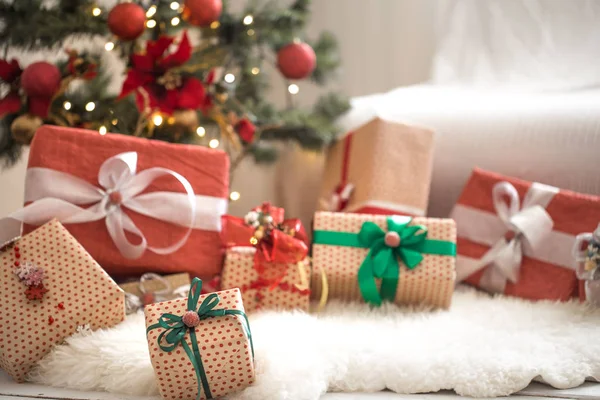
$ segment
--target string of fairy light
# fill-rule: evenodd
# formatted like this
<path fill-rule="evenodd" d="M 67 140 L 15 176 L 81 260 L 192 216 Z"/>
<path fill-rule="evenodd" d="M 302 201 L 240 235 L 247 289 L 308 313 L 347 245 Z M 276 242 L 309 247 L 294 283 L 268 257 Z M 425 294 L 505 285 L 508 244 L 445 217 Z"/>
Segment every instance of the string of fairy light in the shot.
<path fill-rule="evenodd" d="M 146 19 L 145 26 L 149 29 L 153 29 L 157 27 L 158 21 L 154 18 L 157 12 L 157 5 L 151 5 L 146 12 Z M 179 16 L 175 16 L 170 19 L 171 26 L 176 27 L 182 22 L 180 16 L 183 11 L 183 7 L 178 1 L 174 1 L 169 4 L 170 9 L 177 12 Z M 254 36 L 256 32 L 252 27 L 254 20 L 253 15 L 249 14 L 242 17 L 242 23 L 249 28 L 245 32 L 249 36 Z M 156 127 L 160 126 L 165 122 L 165 118 L 159 113 L 154 113 L 150 119 L 151 123 Z M 287 90 L 290 95 L 297 95 L 301 88 L 295 83 L 288 83 Z M 222 79 L 228 84 L 233 84 L 236 80 L 236 76 L 231 72 L 227 72 Z M 104 46 L 105 51 L 110 52 L 114 50 L 117 44 L 114 41 L 109 39 Z M 197 136 L 202 139 L 206 138 L 207 130 L 202 126 L 198 126 L 196 129 Z M 94 6 L 91 10 L 93 17 L 99 17 L 103 14 L 103 10 L 99 6 Z M 215 149 L 219 147 L 220 143 L 217 138 L 213 138 L 208 141 L 208 147 Z M 85 104 L 85 110 L 88 112 L 93 112 L 97 106 L 93 100 Z M 104 124 L 98 127 L 98 131 L 101 136 L 106 135 L 109 131 L 108 125 Z M 235 201 L 240 200 L 241 194 L 237 191 L 231 191 L 229 196 L 230 200 Z M 67 111 L 71 110 L 73 106 L 70 101 L 64 101 L 63 108 Z M 254 75 L 258 75 L 261 71 L 257 65 L 249 71 Z M 217 20 L 210 24 L 210 28 L 215 29 L 219 28 L 220 24 Z M 117 125 L 118 119 L 112 119 L 111 124 Z"/>

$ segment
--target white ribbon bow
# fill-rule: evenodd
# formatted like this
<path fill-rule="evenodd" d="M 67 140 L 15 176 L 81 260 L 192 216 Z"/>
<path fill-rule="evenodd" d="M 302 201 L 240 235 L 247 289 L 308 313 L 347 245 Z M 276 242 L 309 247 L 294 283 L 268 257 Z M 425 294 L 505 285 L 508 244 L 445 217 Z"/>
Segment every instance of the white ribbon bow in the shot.
<path fill-rule="evenodd" d="M 503 292 L 507 281 L 517 283 L 523 254 L 533 254 L 544 241 L 553 228 L 553 221 L 551 217 L 541 204 L 546 205 L 555 193 L 555 188 L 535 183 L 527 193 L 521 208 L 518 193 L 514 186 L 507 182 L 499 182 L 494 186 L 492 196 L 497 215 L 504 225 L 507 233 L 511 232 L 515 235 L 511 238 L 501 237 L 481 259 L 475 270 L 488 266 L 483 275 L 480 282 L 481 287 L 493 292 Z"/>
<path fill-rule="evenodd" d="M 354 185 L 351 183 L 347 183 L 337 190 L 333 191 L 329 199 L 322 198 L 320 201 L 320 205 L 322 210 L 331 211 L 342 211 L 343 207 L 342 206 L 343 202 L 348 202 L 354 190 Z"/>
<path fill-rule="evenodd" d="M 25 201 L 32 203 L 0 221 L 0 243 L 19 235 L 21 224 L 41 225 L 54 218 L 65 224 L 90 222 L 105 219 L 108 233 L 123 256 L 130 259 L 140 258 L 146 250 L 163 255 L 173 253 L 184 245 L 193 229 L 220 230 L 220 218 L 227 208 L 225 199 L 206 196 L 196 196 L 189 182 L 178 173 L 165 168 L 155 167 L 136 173 L 137 163 L 137 152 L 125 152 L 107 159 L 99 169 L 98 180 L 101 187 L 96 187 L 81 179 L 69 174 L 45 168 L 29 168 L 27 172 Z M 149 246 L 145 237 L 128 215 L 123 212 L 123 207 L 140 214 L 188 228 L 182 238 L 172 245 L 165 247 Z M 141 194 L 154 180 L 168 175 L 174 178 L 183 186 L 185 193 L 163 192 L 152 192 Z M 136 245 L 128 240 L 125 231 L 139 237 L 140 243 Z M 201 212 L 209 218 L 199 218 L 197 211 L 199 205 L 203 208 Z M 84 209 L 77 205 L 92 205 Z"/>

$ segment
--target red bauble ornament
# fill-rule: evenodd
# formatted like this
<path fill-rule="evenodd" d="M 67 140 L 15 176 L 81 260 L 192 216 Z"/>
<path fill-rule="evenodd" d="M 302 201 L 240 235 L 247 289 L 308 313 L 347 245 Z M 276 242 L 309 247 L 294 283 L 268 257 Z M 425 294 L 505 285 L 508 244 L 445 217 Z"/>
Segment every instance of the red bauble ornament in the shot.
<path fill-rule="evenodd" d="M 190 24 L 198 26 L 208 26 L 213 22 L 218 20 L 222 11 L 222 0 L 185 0 L 184 16 Z"/>
<path fill-rule="evenodd" d="M 26 67 L 21 76 L 21 86 L 29 98 L 49 99 L 53 97 L 60 87 L 61 79 L 61 74 L 59 69 L 53 64 L 46 62 L 35 62 Z"/>
<path fill-rule="evenodd" d="M 316 54 L 310 45 L 300 42 L 293 42 L 283 47 L 279 50 L 277 55 L 278 67 L 283 76 L 289 79 L 303 79 L 309 76 L 316 66 Z"/>
<path fill-rule="evenodd" d="M 133 40 L 139 37 L 145 31 L 146 14 L 144 10 L 140 5 L 133 3 L 119 3 L 109 13 L 107 21 L 110 31 L 119 38 L 126 41 Z"/>

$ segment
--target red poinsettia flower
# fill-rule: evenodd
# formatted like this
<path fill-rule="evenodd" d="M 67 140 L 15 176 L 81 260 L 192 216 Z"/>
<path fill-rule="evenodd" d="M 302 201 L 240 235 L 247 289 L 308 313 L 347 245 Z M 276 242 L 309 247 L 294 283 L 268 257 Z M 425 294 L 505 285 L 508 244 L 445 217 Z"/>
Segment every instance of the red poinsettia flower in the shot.
<path fill-rule="evenodd" d="M 239 120 L 235 126 L 235 130 L 243 141 L 247 143 L 251 143 L 254 139 L 255 134 L 256 130 L 256 126 L 252 122 L 246 118 L 242 118 L 244 119 Z"/>
<path fill-rule="evenodd" d="M 67 67 L 69 74 L 74 76 L 85 80 L 89 80 L 94 79 L 97 75 L 97 64 L 89 61 L 79 56 L 78 52 L 74 50 L 66 50 L 69 57 Z"/>
<path fill-rule="evenodd" d="M 14 59 L 9 62 L 5 60 L 0 60 L 0 76 L 1 80 L 11 86 L 8 92 L 0 101 L 0 117 L 3 117 L 4 115 L 18 112 L 22 106 L 21 98 L 19 94 L 19 79 L 23 71 L 20 66 L 17 60 Z"/>
<path fill-rule="evenodd" d="M 156 41 L 147 41 L 146 54 L 134 54 L 131 59 L 133 66 L 129 71 L 119 98 L 122 98 L 134 91 L 136 92 L 136 102 L 138 107 L 141 111 L 147 106 L 153 109 L 158 109 L 167 114 L 172 114 L 174 110 L 183 109 L 198 109 L 203 103 L 205 96 L 205 90 L 201 81 L 193 77 L 183 76 L 175 69 L 190 59 L 192 50 L 187 33 L 183 33 L 182 39 L 176 51 L 171 54 L 165 54 L 168 48 L 174 41 L 173 37 L 162 36 Z"/>

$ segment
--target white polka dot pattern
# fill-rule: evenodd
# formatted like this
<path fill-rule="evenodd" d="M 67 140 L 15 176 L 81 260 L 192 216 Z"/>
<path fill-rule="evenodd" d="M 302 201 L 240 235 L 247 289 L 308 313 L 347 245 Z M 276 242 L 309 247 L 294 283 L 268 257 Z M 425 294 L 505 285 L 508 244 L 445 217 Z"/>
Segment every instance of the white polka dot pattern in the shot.
<path fill-rule="evenodd" d="M 31 261 L 45 270 L 44 286 L 48 291 L 41 300 L 28 300 L 25 295 L 26 287 L 14 273 L 14 253 L 8 250 L 0 253 L 0 303 L 3 309 L 0 315 L 0 367 L 6 371 L 17 381 L 22 382 L 29 370 L 56 345 L 75 332 L 78 326 L 89 324 L 92 330 L 112 326 L 122 321 L 125 316 L 124 293 L 117 285 L 60 223 L 53 220 L 20 239 L 17 243 L 19 249 L 21 262 Z"/>
<path fill-rule="evenodd" d="M 395 302 L 399 304 L 426 304 L 441 308 L 449 308 L 455 283 L 455 257 L 424 254 L 424 259 L 415 269 L 409 270 L 401 261 L 399 282 Z M 322 293 L 320 269 L 324 269 L 327 275 L 329 290 L 329 298 L 351 301 L 362 299 L 357 280 L 358 270 L 369 250 L 362 248 L 313 244 L 313 273 L 311 279 L 314 299 L 318 299 Z M 386 216 L 360 214 L 317 212 L 314 219 L 314 230 L 358 233 L 363 223 L 367 221 L 372 221 L 385 230 L 387 229 Z M 456 229 L 454 221 L 450 219 L 414 218 L 411 225 L 425 225 L 428 229 L 428 238 L 456 243 Z"/>
<path fill-rule="evenodd" d="M 195 328 L 198 346 L 212 396 L 217 397 L 243 389 L 254 382 L 255 375 L 250 343 L 243 328 L 241 316 L 226 315 L 226 316 L 209 318 L 204 320 Z M 164 399 L 171 400 L 195 399 L 198 393 L 198 386 L 195 371 L 185 351 L 180 345 L 173 352 L 164 352 L 159 348 L 157 340 L 164 329 L 158 328 L 148 333 L 147 337 L 151 360 L 155 373 L 160 393 Z M 155 324 L 164 312 L 182 316 L 187 310 L 187 299 L 179 299 L 145 306 L 146 327 Z M 241 295 L 238 289 L 217 292 L 222 300 L 214 309 L 235 309 L 244 311 Z M 185 337 L 186 343 L 191 347 L 190 336 L 188 332 Z M 202 302 L 208 295 L 201 295 L 198 304 Z M 206 394 L 202 393 L 201 399 L 206 399 Z"/>
<path fill-rule="evenodd" d="M 252 284 L 258 281 L 259 275 L 254 266 L 254 257 L 255 249 L 247 247 L 234 247 L 227 250 L 225 262 L 221 278 L 221 285 L 222 289 L 241 288 L 244 306 L 247 313 L 264 309 L 287 310 L 298 309 L 308 311 L 310 299 L 310 290 L 301 291 L 294 286 L 301 283 L 300 274 L 297 265 L 293 264 L 284 265 L 280 264 L 272 265 L 273 270 L 284 268 L 288 270 L 278 287 L 272 290 L 268 288 L 251 288 Z M 307 278 L 311 275 L 308 260 L 303 266 Z"/>

